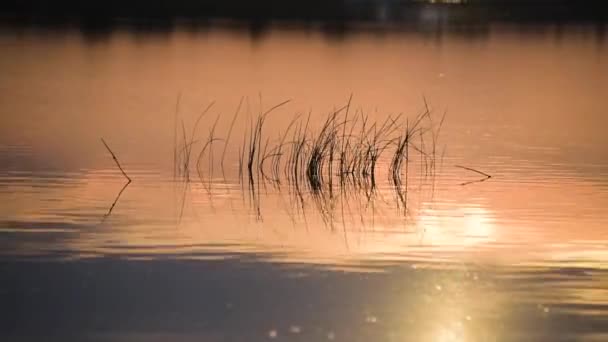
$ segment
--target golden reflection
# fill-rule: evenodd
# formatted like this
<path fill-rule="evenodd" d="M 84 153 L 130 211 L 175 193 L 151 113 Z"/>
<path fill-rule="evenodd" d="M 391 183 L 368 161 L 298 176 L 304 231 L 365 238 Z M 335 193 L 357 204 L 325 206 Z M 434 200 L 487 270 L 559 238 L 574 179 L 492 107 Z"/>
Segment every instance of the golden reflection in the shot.
<path fill-rule="evenodd" d="M 462 317 L 463 305 L 465 309 L 468 303 L 462 302 L 463 298 L 461 297 L 455 300 L 458 303 L 452 303 L 460 306 L 457 308 L 451 308 L 447 305 L 437 305 L 428 309 L 430 310 L 429 315 L 433 317 L 432 325 L 433 329 L 431 335 L 427 342 L 462 342 L 466 341 L 466 328 L 463 323 L 464 317 Z"/>
<path fill-rule="evenodd" d="M 504 318 L 510 315 L 511 303 L 505 299 L 502 293 L 495 291 L 493 283 L 478 278 L 476 273 L 466 269 L 437 273 L 425 279 L 422 272 L 415 275 L 424 281 L 414 294 L 409 291 L 402 293 L 405 309 L 395 310 L 402 315 L 395 319 L 391 325 L 404 340 L 414 340 L 424 342 L 447 342 L 488 341 L 503 340 L 505 332 L 500 330 Z M 487 315 L 494 312 L 493 316 Z"/>
<path fill-rule="evenodd" d="M 460 322 L 455 322 L 457 323 L 438 329 L 436 338 L 432 341 L 441 342 L 463 342 L 465 341 L 462 323 Z"/>
<path fill-rule="evenodd" d="M 421 241 L 426 244 L 435 245 L 458 246 L 465 247 L 490 242 L 494 240 L 495 227 L 493 221 L 493 215 L 486 209 L 480 207 L 468 206 L 460 208 L 456 207 L 446 212 L 439 212 L 429 209 L 421 211 L 418 225 L 422 235 Z"/>

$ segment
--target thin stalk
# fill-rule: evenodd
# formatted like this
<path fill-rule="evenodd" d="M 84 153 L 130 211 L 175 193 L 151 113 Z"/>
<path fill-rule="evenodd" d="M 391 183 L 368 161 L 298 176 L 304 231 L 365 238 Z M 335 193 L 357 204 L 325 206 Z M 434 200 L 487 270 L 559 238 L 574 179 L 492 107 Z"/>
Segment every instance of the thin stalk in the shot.
<path fill-rule="evenodd" d="M 101 140 L 104 145 L 111 155 L 114 161 L 121 172 L 126 179 L 127 179 L 129 183 L 132 181 L 131 179 L 124 170 L 121 166 L 116 156 L 112 150 L 110 148 L 103 138 L 101 138 Z"/>

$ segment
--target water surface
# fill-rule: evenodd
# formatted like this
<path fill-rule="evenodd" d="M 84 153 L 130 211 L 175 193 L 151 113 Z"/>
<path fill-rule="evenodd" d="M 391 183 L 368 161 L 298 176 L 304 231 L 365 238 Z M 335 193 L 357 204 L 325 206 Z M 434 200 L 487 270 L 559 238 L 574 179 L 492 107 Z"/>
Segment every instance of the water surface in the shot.
<path fill-rule="evenodd" d="M 418 340 L 422 341 L 595 340 L 607 339 L 608 231 L 608 140 L 605 96 L 608 92 L 608 44 L 593 26 L 493 26 L 483 30 L 436 34 L 403 31 L 357 32 L 336 36 L 309 29 L 272 29 L 260 36 L 232 28 L 145 33 L 124 29 L 94 37 L 71 29 L 4 28 L 0 36 L 0 162 L 0 250 L 3 281 L 0 286 L 2 331 L 10 340 L 37 339 L 39 334 L 62 340 L 267 340 Z M 345 105 L 352 95 L 352 108 L 379 122 L 400 113 L 412 120 L 429 105 L 436 122 L 447 113 L 436 146 L 436 164 L 431 175 L 421 155 L 411 158 L 405 209 L 388 177 L 388 162 L 380 161 L 373 195 L 363 186 L 320 198 L 307 188 L 300 197 L 289 182 L 256 184 L 255 194 L 238 176 L 239 148 L 252 116 L 286 99 L 293 100 L 270 114 L 264 132 L 273 139 L 288 126 L 295 113 L 310 114 L 311 129 L 318 129 L 329 112 Z M 241 97 L 244 104 L 227 151 L 224 173 L 219 165 L 223 144 L 215 144 L 213 170 L 205 158 L 203 183 L 192 172 L 192 183 L 174 175 L 175 120 L 190 132 L 199 114 L 213 100 L 214 106 L 198 127 L 197 137 L 204 141 L 219 113 L 218 134 L 225 137 Z M 99 138 L 104 137 L 133 181 L 128 185 Z M 455 165 L 477 169 L 493 176 L 482 182 L 481 175 Z"/>

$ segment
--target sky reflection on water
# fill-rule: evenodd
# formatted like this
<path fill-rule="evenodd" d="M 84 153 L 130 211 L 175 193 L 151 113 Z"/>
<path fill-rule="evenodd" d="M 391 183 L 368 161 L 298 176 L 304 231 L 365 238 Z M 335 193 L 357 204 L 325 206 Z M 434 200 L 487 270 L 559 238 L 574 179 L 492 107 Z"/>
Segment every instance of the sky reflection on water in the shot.
<path fill-rule="evenodd" d="M 0 127 L 0 303 L 0 336 L 65 340 L 201 339 L 212 340 L 399 340 L 438 341 L 601 340 L 606 338 L 608 241 L 608 173 L 605 104 L 600 100 L 608 91 L 606 42 L 589 33 L 594 28 L 575 27 L 562 31 L 491 27 L 482 40 L 450 34 L 437 39 L 413 33 L 352 34 L 339 41 L 328 41 L 316 32 L 272 30 L 259 41 L 240 32 L 212 29 L 203 34 L 179 30 L 160 35 L 114 32 L 102 43 L 92 44 L 75 32 L 0 34 L 0 45 L 11 47 L 0 58 L 0 112 Z M 267 133 L 285 129 L 294 113 L 311 111 L 314 125 L 353 94 L 355 106 L 379 122 L 400 111 L 412 119 L 424 107 L 423 95 L 436 113 L 448 112 L 437 147 L 442 157 L 432 178 L 425 172 L 420 157 L 412 160 L 407 188 L 407 211 L 387 178 L 388 165 L 381 161 L 373 197 L 364 188 L 321 198 L 306 189 L 299 200 L 290 184 L 256 186 L 256 197 L 237 177 L 238 143 L 229 148 L 227 177 L 221 177 L 217 164 L 212 183 L 176 181 L 172 174 L 174 106 L 178 92 L 183 94 L 180 116 L 189 130 L 201 109 L 215 99 L 214 113 L 232 113 L 241 96 L 247 96 L 254 111 L 261 93 L 265 108 L 288 98 L 294 99 L 268 120 Z M 98 138 L 106 139 L 134 182 L 128 185 Z M 454 165 L 465 165 L 493 175 L 481 183 L 479 175 Z M 236 123 L 235 135 L 242 139 L 247 119 Z M 208 134 L 213 119 L 202 121 L 200 134 Z M 230 119 L 221 119 L 217 131 L 227 132 Z"/>

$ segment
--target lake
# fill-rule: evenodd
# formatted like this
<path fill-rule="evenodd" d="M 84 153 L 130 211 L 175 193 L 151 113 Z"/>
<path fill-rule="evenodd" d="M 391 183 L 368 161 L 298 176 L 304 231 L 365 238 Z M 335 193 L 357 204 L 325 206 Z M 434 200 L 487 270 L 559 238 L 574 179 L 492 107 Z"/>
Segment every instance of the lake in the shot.
<path fill-rule="evenodd" d="M 608 339 L 608 93 L 608 43 L 603 26 L 498 24 L 443 30 L 382 29 L 326 30 L 314 26 L 274 25 L 261 30 L 226 23 L 199 28 L 186 25 L 145 31 L 126 24 L 100 31 L 75 27 L 5 26 L 0 27 L 0 299 L 0 335 L 3 341 L 134 341 L 139 340 L 256 341 L 284 340 L 303 341 L 600 341 Z M 400 143 L 408 152 L 395 153 Z"/>

